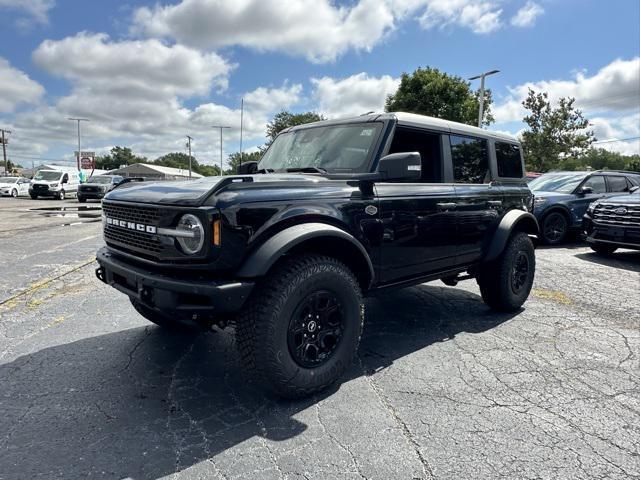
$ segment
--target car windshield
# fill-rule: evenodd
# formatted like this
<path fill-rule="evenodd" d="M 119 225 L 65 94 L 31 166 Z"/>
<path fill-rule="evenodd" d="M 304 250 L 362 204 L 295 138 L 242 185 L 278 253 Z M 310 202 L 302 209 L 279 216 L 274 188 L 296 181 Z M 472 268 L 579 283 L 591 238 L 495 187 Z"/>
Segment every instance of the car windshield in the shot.
<path fill-rule="evenodd" d="M 87 182 L 88 183 L 101 184 L 107 184 L 111 183 L 111 177 L 103 176 L 97 176 L 93 177 L 90 177 Z"/>
<path fill-rule="evenodd" d="M 530 189 L 533 191 L 543 191 L 563 193 L 572 193 L 578 185 L 586 178 L 587 174 L 581 173 L 554 173 L 552 174 L 545 174 L 533 180 L 528 184 Z"/>
<path fill-rule="evenodd" d="M 324 126 L 301 129 L 279 135 L 263 156 L 257 168 L 278 171 L 284 171 L 302 169 L 313 169 L 324 170 L 334 173 L 363 173 L 367 170 L 369 157 L 382 128 L 382 123 L 367 123 L 363 124 L 355 124 Z"/>
<path fill-rule="evenodd" d="M 18 179 L 18 177 L 0 177 L 0 183 L 15 183 Z"/>
<path fill-rule="evenodd" d="M 57 180 L 61 177 L 62 173 L 63 172 L 55 171 L 41 170 L 43 171 L 38 171 L 34 178 L 34 180 L 44 180 L 46 181 Z"/>

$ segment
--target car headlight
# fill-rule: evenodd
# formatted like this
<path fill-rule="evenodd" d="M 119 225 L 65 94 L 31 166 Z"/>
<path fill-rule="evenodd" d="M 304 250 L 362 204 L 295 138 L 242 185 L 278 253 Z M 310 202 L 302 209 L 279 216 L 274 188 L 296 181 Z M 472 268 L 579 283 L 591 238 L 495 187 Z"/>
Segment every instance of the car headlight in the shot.
<path fill-rule="evenodd" d="M 53 187 L 58 187 L 58 183 L 52 183 L 48 186 Z"/>
<path fill-rule="evenodd" d="M 195 216 L 191 214 L 186 214 L 181 217 L 176 228 L 177 240 L 184 253 L 191 255 L 199 253 L 203 247 L 205 234 L 203 226 L 200 220 Z M 183 231 L 185 235 L 180 235 Z"/>

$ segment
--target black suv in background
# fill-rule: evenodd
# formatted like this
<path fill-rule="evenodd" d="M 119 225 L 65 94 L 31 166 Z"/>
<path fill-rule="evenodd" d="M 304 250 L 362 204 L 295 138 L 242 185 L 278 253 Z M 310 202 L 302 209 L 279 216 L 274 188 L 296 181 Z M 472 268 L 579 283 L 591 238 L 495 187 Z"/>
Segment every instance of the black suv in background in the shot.
<path fill-rule="evenodd" d="M 631 194 L 616 196 L 594 202 L 588 208 L 583 218 L 583 232 L 586 237 L 586 241 L 595 252 L 605 254 L 613 253 L 617 248 L 626 248 L 640 250 L 640 187 L 634 187 Z"/>
<path fill-rule="evenodd" d="M 258 381 L 284 397 L 300 397 L 324 388 L 339 378 L 356 353 L 364 320 L 363 296 L 382 289 L 405 287 L 441 278 L 448 286 L 475 277 L 485 303 L 495 310 L 517 311 L 528 297 L 534 279 L 535 257 L 531 237 L 538 233 L 537 222 L 531 213 L 533 197 L 525 182 L 521 147 L 515 139 L 474 127 L 408 113 L 388 113 L 304 125 L 283 131 L 258 162 L 242 165 L 244 175 L 206 178 L 195 181 L 138 185 L 111 191 L 103 201 L 105 247 L 97 253 L 97 278 L 126 294 L 140 315 L 162 326 L 192 325 L 207 327 L 235 322 L 238 349 L 246 367 Z"/>
<path fill-rule="evenodd" d="M 534 213 L 540 225 L 541 233 L 541 240 L 548 245 L 554 245 L 562 243 L 571 231 L 576 231 L 580 228 L 583 216 L 589 205 L 596 200 L 629 192 L 632 187 L 640 185 L 640 173 L 620 171 L 608 170 L 604 171 L 582 171 L 552 172 L 544 174 L 529 182 L 529 186 L 535 196 L 535 204 Z"/>

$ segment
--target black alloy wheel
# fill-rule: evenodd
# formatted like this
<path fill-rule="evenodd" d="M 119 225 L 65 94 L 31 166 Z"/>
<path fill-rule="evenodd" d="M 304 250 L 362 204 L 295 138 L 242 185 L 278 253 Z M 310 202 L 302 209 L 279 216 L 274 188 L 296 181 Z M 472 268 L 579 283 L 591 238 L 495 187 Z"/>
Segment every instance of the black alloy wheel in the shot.
<path fill-rule="evenodd" d="M 519 294 L 526 285 L 529 277 L 529 260 L 527 254 L 523 251 L 518 251 L 514 260 L 511 275 L 511 288 L 516 295 Z"/>
<path fill-rule="evenodd" d="M 310 368 L 321 366 L 329 360 L 340 343 L 344 330 L 342 306 L 337 296 L 328 290 L 319 290 L 301 301 L 294 313 L 289 324 L 288 335 L 288 347 L 291 354 L 296 363 L 303 367 Z"/>
<path fill-rule="evenodd" d="M 566 217 L 561 212 L 553 212 L 545 217 L 543 224 L 543 239 L 547 245 L 556 245 L 561 243 L 567 234 L 568 224 Z"/>

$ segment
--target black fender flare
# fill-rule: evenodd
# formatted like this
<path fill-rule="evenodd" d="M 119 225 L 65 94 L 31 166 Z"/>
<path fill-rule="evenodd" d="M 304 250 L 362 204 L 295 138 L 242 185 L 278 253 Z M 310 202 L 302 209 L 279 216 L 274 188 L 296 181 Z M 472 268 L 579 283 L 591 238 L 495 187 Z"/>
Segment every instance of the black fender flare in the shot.
<path fill-rule="evenodd" d="M 342 229 L 332 225 L 323 223 L 305 223 L 289 227 L 275 234 L 249 255 L 237 272 L 237 276 L 241 278 L 251 278 L 264 276 L 280 257 L 297 245 L 308 240 L 325 237 L 337 238 L 348 242 L 357 248 L 368 267 L 370 281 L 375 278 L 373 265 L 366 249 L 354 236 Z"/>
<path fill-rule="evenodd" d="M 506 246 L 508 240 L 514 230 L 519 230 L 531 235 L 539 235 L 539 227 L 536 218 L 530 213 L 519 210 L 511 210 L 505 214 L 500 223 L 489 246 L 485 260 L 488 261 L 495 260 L 502 252 Z"/>

